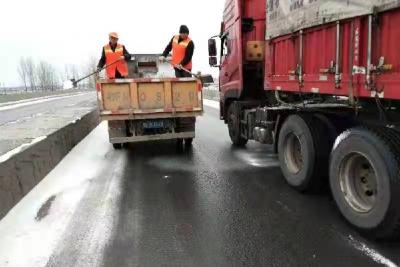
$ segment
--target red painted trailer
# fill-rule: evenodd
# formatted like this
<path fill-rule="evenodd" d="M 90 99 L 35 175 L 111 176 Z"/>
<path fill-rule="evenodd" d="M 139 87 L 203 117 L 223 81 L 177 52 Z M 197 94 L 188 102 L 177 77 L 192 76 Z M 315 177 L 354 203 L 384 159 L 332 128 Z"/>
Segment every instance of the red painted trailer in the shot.
<path fill-rule="evenodd" d="M 215 37 L 209 40 L 210 65 L 220 67 L 220 116 L 227 124 L 232 143 L 241 147 L 251 140 L 273 145 L 278 153 L 283 175 L 289 185 L 301 192 L 318 192 L 327 182 L 339 209 L 348 222 L 362 232 L 376 239 L 400 239 L 400 47 L 400 2 L 395 0 L 227 0 L 224 11 L 220 35 L 221 43 L 218 66 Z"/>

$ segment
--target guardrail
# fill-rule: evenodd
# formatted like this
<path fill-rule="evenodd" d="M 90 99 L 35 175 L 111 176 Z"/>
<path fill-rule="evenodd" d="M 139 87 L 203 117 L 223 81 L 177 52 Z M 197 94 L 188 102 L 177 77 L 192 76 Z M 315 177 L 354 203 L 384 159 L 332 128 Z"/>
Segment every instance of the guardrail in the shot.
<path fill-rule="evenodd" d="M 210 85 L 203 87 L 203 96 L 205 99 L 219 101 L 220 97 L 220 95 L 219 90 L 217 85 L 213 84 L 214 85 Z"/>

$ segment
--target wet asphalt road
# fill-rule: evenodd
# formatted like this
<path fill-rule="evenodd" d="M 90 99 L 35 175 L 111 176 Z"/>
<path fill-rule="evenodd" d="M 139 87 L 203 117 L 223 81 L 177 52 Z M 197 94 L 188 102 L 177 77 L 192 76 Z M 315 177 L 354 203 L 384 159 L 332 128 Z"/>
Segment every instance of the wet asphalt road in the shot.
<path fill-rule="evenodd" d="M 225 125 L 218 118 L 218 110 L 207 108 L 204 116 L 198 120 L 196 138 L 191 150 L 180 151 L 173 142 L 162 142 L 132 145 L 126 150 L 112 153 L 101 177 L 89 187 L 65 233 L 47 266 L 90 266 L 93 262 L 105 266 L 382 266 L 386 264 L 400 264 L 400 244 L 381 244 L 368 241 L 351 229 L 341 218 L 328 194 L 307 196 L 298 193 L 288 187 L 282 178 L 276 156 L 271 153 L 271 147 L 251 142 L 245 149 L 236 149 L 231 146 Z M 111 226 L 107 228 L 110 233 L 107 242 L 103 247 L 94 236 L 103 235 L 97 226 L 99 214 L 109 212 L 112 216 Z M 101 203 L 104 196 L 108 194 L 113 180 L 120 177 L 120 194 L 111 202 L 115 209 L 105 209 Z"/>

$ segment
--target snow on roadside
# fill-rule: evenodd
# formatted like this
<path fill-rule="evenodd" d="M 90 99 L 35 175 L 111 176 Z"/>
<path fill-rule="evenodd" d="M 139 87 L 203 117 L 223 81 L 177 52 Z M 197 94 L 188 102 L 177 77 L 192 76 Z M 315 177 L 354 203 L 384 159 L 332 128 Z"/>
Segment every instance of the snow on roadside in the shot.
<path fill-rule="evenodd" d="M 88 187 L 104 169 L 108 167 L 109 157 L 115 157 L 115 152 L 108 142 L 106 123 L 102 123 L 64 158 L 62 162 L 48 175 L 0 221 L 0 266 L 45 266 L 61 239 L 78 206 Z M 52 204 L 44 217 L 38 220 L 38 215 L 48 201 Z M 110 228 L 109 221 L 105 220 L 102 227 L 104 229 Z M 119 187 L 117 180 L 112 187 Z M 118 155 L 123 158 L 124 153 Z M 103 239 L 110 236 L 104 235 Z M 110 190 L 115 192 L 115 188 Z"/>
<path fill-rule="evenodd" d="M 217 101 L 205 99 L 203 99 L 203 104 L 205 105 L 219 110 L 220 106 L 219 107 L 219 102 Z"/>
<path fill-rule="evenodd" d="M 49 97 L 37 98 L 12 102 L 8 105 L 4 105 L 0 106 L 0 111 L 4 111 L 35 104 L 57 100 L 74 97 L 83 95 L 88 94 L 94 92 L 83 92 L 85 93 L 81 93 L 75 94 L 77 93 L 58 96 Z"/>
<path fill-rule="evenodd" d="M 42 137 L 38 137 L 32 140 L 31 142 L 23 144 L 18 147 L 13 149 L 2 155 L 0 155 L 0 163 L 7 161 L 10 158 L 14 155 L 17 154 L 33 145 L 47 138 L 47 136 L 40 136 Z"/>

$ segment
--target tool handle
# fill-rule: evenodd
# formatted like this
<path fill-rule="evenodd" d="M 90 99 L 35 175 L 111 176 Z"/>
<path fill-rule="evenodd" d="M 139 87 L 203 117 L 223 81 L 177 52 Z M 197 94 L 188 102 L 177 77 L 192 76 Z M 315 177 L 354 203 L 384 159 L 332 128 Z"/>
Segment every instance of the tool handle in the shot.
<path fill-rule="evenodd" d="M 121 61 L 122 60 L 124 60 L 124 58 L 121 58 L 113 62 L 108 65 L 103 66 L 101 69 L 99 69 L 92 73 L 86 76 L 75 81 L 75 83 L 78 83 L 83 80 L 95 74 L 97 74 L 104 69 L 113 65 Z"/>
<path fill-rule="evenodd" d="M 197 78 L 199 78 L 198 76 L 187 69 L 183 67 L 180 67 L 182 68 L 178 68 L 188 73 Z M 175 69 L 176 67 L 177 66 L 173 64 L 171 60 L 166 60 L 167 62 L 171 64 Z"/>
<path fill-rule="evenodd" d="M 192 75 L 197 78 L 197 75 L 193 73 L 187 69 L 183 67 L 180 68 L 180 69 Z"/>

